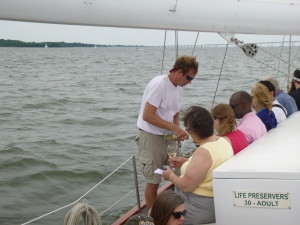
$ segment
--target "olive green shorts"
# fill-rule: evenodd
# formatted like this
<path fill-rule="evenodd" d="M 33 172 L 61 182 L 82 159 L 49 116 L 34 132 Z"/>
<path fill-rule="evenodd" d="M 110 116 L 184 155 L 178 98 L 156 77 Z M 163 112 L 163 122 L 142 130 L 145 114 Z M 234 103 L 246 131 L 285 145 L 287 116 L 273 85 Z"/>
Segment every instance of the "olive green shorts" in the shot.
<path fill-rule="evenodd" d="M 139 158 L 142 170 L 142 172 L 148 183 L 157 184 L 161 183 L 161 175 L 153 173 L 158 168 L 162 169 L 163 165 L 167 165 L 168 163 L 167 146 L 169 142 L 163 138 L 163 135 L 156 135 L 140 130 L 139 130 L 135 140 L 138 147 L 139 153 Z"/>

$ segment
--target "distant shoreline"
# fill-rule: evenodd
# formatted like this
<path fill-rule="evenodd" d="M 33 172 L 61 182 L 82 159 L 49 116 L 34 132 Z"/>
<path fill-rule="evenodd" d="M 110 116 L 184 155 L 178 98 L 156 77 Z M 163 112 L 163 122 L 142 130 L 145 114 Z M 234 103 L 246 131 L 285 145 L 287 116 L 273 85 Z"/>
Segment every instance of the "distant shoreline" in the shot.
<path fill-rule="evenodd" d="M 8 40 L 0 39 L 0 47 L 28 47 L 43 48 L 47 47 L 51 48 L 70 47 L 91 47 L 95 48 L 100 47 L 144 47 L 146 46 L 138 45 L 103 45 L 95 44 L 76 43 L 56 42 L 26 42 L 15 40 Z"/>
<path fill-rule="evenodd" d="M 143 47 L 156 47 L 160 48 L 165 46 L 159 46 L 137 45 L 113 45 L 93 44 L 89 44 L 74 42 L 76 43 L 58 42 L 25 42 L 17 40 L 8 40 L 0 39 L 0 47 L 21 47 L 42 48 L 54 48 L 75 47 L 89 47 L 93 48 L 110 47 L 132 47 L 136 48 Z M 283 43 L 286 48 L 290 42 L 284 41 L 286 42 L 265 42 L 255 43 L 261 47 L 282 47 Z M 196 47 L 226 47 L 227 44 L 222 43 L 224 44 L 197 44 Z M 292 47 L 300 46 L 300 41 L 292 41 L 291 43 Z M 180 45 L 177 47 L 188 47 L 192 48 L 196 46 L 192 45 Z M 177 46 L 173 45 L 167 45 L 164 47 L 171 47 L 173 48 Z M 229 47 L 235 47 L 237 46 L 232 43 L 230 43 Z"/>

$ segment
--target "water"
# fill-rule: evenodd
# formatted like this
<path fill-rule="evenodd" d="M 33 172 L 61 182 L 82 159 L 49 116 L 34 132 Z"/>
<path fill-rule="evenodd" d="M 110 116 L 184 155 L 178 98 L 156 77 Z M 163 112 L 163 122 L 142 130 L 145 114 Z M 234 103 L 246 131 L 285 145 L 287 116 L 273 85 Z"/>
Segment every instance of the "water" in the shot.
<path fill-rule="evenodd" d="M 10 225 L 21 224 L 41 215 L 73 202 L 106 176 L 127 159 L 138 152 L 134 140 L 137 131 L 136 124 L 143 90 L 148 81 L 161 72 L 163 48 L 141 48 L 125 47 L 123 48 L 49 48 L 45 49 L 31 48 L 0 48 L 0 92 L 1 96 L 0 113 L 0 197 L 0 224 Z M 239 48 L 228 49 L 219 85 L 218 80 L 224 56 L 225 48 L 197 48 L 194 54 L 200 62 L 199 74 L 193 83 L 185 88 L 182 103 L 182 110 L 195 103 L 210 109 L 217 84 L 219 86 L 215 102 L 227 102 L 233 92 L 241 90 L 249 91 L 256 81 L 268 75 L 276 76 L 276 72 L 246 57 Z M 131 161 L 115 174 L 86 196 L 87 201 L 101 213 L 109 206 L 134 187 Z M 102 216 L 103 224 L 110 224 L 135 203 L 134 193 L 125 200 Z M 31 224 L 63 224 L 63 219 L 70 207 L 37 221 Z M 169 47 L 165 54 L 163 73 L 167 73 L 174 63 L 175 50 Z M 278 60 L 264 54 L 256 58 L 267 61 L 277 68 Z M 186 141 L 183 151 L 190 151 L 193 147 L 192 141 Z M 179 48 L 179 54 L 191 54 L 192 48 Z M 295 65 L 299 64 L 300 57 L 293 55 L 297 50 L 294 46 L 292 56 Z M 281 48 L 267 48 L 276 55 L 280 52 Z M 287 60 L 287 49 L 284 49 L 284 56 Z M 281 69 L 286 71 L 286 67 L 281 63 Z M 139 175 L 140 184 L 144 179 Z M 285 78 L 279 78 L 282 84 Z"/>

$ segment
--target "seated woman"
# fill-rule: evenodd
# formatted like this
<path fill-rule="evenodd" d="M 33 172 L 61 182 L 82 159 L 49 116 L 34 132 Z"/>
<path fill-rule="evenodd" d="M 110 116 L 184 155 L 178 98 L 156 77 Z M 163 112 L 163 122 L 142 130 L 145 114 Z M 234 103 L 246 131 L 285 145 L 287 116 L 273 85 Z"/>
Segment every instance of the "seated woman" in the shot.
<path fill-rule="evenodd" d="M 193 224 L 210 223 L 215 221 L 214 201 L 212 183 L 212 171 L 224 162 L 233 156 L 232 146 L 225 138 L 214 135 L 213 119 L 210 113 L 204 108 L 197 106 L 193 106 L 188 109 L 183 118 L 184 125 L 195 143 L 199 146 L 190 158 L 176 157 L 170 160 L 172 166 L 177 167 L 181 167 L 181 177 L 176 176 L 172 169 L 168 165 L 166 170 L 162 174 L 163 178 L 174 183 L 176 193 L 177 193 L 185 199 L 185 206 L 187 213 L 185 218 L 182 224 Z"/>
<path fill-rule="evenodd" d="M 258 83 L 252 88 L 251 92 L 252 98 L 252 107 L 256 112 L 256 114 L 261 120 L 265 125 L 267 130 L 268 131 L 273 128 L 277 127 L 277 121 L 275 115 L 272 111 L 272 101 L 270 100 L 268 88 L 263 85 L 264 84 Z"/>
<path fill-rule="evenodd" d="M 186 212 L 184 204 L 184 199 L 177 194 L 175 193 L 171 190 L 167 190 L 162 192 L 155 198 L 155 199 L 152 207 L 150 212 L 150 216 L 154 219 L 154 224 L 157 225 L 180 225 L 184 219 Z"/>
<path fill-rule="evenodd" d="M 236 124 L 235 115 L 233 110 L 231 106 L 227 104 L 222 103 L 215 106 L 212 111 L 212 115 L 214 120 L 214 127 L 218 133 L 218 136 L 222 136 L 228 140 L 231 144 L 233 149 L 234 154 L 236 154 L 248 146 L 248 142 L 243 132 L 241 131 L 236 129 Z"/>

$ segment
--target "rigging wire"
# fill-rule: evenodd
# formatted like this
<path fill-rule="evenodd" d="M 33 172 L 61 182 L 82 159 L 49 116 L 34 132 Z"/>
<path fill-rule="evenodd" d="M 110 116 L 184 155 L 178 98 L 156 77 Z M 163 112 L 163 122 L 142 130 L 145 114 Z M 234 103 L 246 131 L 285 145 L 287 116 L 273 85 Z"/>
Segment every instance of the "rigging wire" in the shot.
<path fill-rule="evenodd" d="M 222 65 L 220 71 L 219 77 L 217 82 L 217 86 L 216 87 L 215 92 L 212 103 L 211 110 L 213 109 L 214 104 L 218 88 L 222 73 L 223 68 L 225 61 L 225 59 L 226 57 L 229 44 L 229 42 L 227 42 L 227 43 L 223 59 Z"/>
<path fill-rule="evenodd" d="M 281 46 L 281 51 L 279 57 L 280 55 L 280 59 L 282 56 L 284 44 L 285 36 L 284 34 Z M 277 80 L 278 75 L 278 71 L 280 66 L 280 60 L 278 60 L 278 61 L 277 73 L 275 77 Z"/>
<path fill-rule="evenodd" d="M 247 54 L 248 53 L 244 50 L 248 47 L 248 44 L 243 44 L 245 43 L 235 38 L 232 38 L 231 41 L 232 42 L 235 44 L 245 52 L 245 54 L 259 63 L 260 63 L 266 66 L 267 67 L 272 68 L 272 69 L 285 75 L 288 73 L 282 71 L 277 68 L 276 68 L 273 66 L 269 65 L 262 61 L 253 57 L 255 55 Z M 259 49 L 267 54 L 268 54 L 273 57 L 278 59 L 280 61 L 286 63 L 286 64 L 295 68 L 297 68 L 296 66 L 292 64 L 288 61 L 284 60 L 281 58 L 277 56 L 272 53 L 261 47 L 259 47 Z M 255 54 L 256 56 L 256 51 Z M 291 41 L 290 42 L 291 44 Z"/>
<path fill-rule="evenodd" d="M 289 76 L 291 76 L 290 72 L 291 68 L 292 67 L 297 68 L 296 66 L 292 64 L 291 59 L 291 45 L 292 41 L 291 40 L 292 36 L 290 35 L 289 45 L 289 49 L 288 53 L 289 53 L 288 61 L 282 59 L 282 54 L 285 41 L 284 40 L 285 36 L 283 39 L 281 47 L 282 47 L 279 57 L 270 52 L 265 49 L 261 47 L 259 47 L 260 50 L 273 57 L 278 59 L 278 64 L 277 68 L 266 63 L 265 62 L 254 57 L 253 56 L 255 55 L 249 55 L 245 49 L 247 49 L 248 45 L 249 44 L 244 44 L 244 42 L 237 40 L 239 39 L 234 38 L 230 39 L 232 40 L 230 41 L 234 43 L 245 52 L 245 54 L 257 62 L 266 66 L 276 71 L 277 71 L 276 77 L 277 79 L 278 75 L 279 72 L 285 75 L 285 79 L 283 83 L 281 88 L 283 87 L 287 79 L 288 80 L 287 89 L 288 90 L 289 88 Z M 280 65 L 280 62 L 287 64 L 288 68 L 288 72 L 284 72 L 279 69 Z M 297 53 L 298 53 L 299 48 L 298 47 Z M 297 55 L 297 54 L 296 54 L 295 59 Z"/>
<path fill-rule="evenodd" d="M 284 74 L 285 76 L 280 89 L 283 89 L 284 85 L 287 80 L 289 80 L 289 72 L 288 74 Z M 283 37 L 281 48 L 281 51 L 279 57 L 282 58 L 282 54 L 284 45 L 285 34 Z M 275 78 L 277 79 L 278 75 L 279 69 L 280 60 L 278 60 L 278 64 L 276 76 Z M 289 89 L 288 86 L 289 81 L 288 83 L 287 81 L 287 90 Z"/>
<path fill-rule="evenodd" d="M 165 55 L 166 41 L 167 31 L 166 29 L 165 32 L 164 43 L 163 54 L 162 63 L 161 70 L 161 74 L 162 76 L 164 63 Z"/>
<path fill-rule="evenodd" d="M 296 52 L 294 59 L 291 61 L 294 62 L 295 61 L 299 51 L 300 47 L 300 45 L 299 45 Z"/>
<path fill-rule="evenodd" d="M 103 179 L 95 185 L 80 197 L 76 200 L 71 203 L 68 204 L 64 206 L 52 211 L 40 216 L 22 224 L 20 225 L 26 225 L 44 217 L 52 214 L 61 210 L 77 203 L 84 197 L 93 190 L 107 179 L 114 173 L 124 165 L 135 156 L 132 156 L 124 162 L 108 175 Z"/>
<path fill-rule="evenodd" d="M 293 75 L 291 74 L 287 74 L 285 78 L 281 88 L 283 88 L 286 81 L 288 80 L 287 84 L 287 91 L 289 91 L 289 86 L 288 85 L 290 85 L 290 80 L 289 82 L 288 78 Z M 297 49 L 293 59 L 292 60 L 292 64 L 296 59 L 296 58 L 298 55 L 300 47 L 300 44 Z"/>
<path fill-rule="evenodd" d="M 274 70 L 283 74 L 284 75 L 289 75 L 285 72 L 284 72 L 277 68 L 268 64 L 261 60 L 257 59 L 254 57 L 249 57 L 251 58 L 257 62 L 266 66 L 267 67 L 268 67 Z M 268 54 L 274 57 L 275 58 L 279 59 L 279 61 L 283 62 L 287 64 L 288 64 L 290 63 L 282 59 L 270 52 L 261 47 L 259 47 L 259 49 L 267 54 Z M 235 43 L 237 46 L 243 50 L 243 44 L 241 47 L 239 44 Z M 292 65 L 293 67 L 297 68 L 296 66 Z"/>
<path fill-rule="evenodd" d="M 291 41 L 292 37 L 290 34 L 289 44 L 289 48 L 288 63 L 289 61 L 288 68 L 288 75 L 290 74 L 291 66 L 290 62 L 291 64 Z M 290 81 L 289 76 L 287 76 L 287 90 L 289 90 Z"/>
<path fill-rule="evenodd" d="M 176 60 L 178 57 L 178 32 L 179 31 L 175 30 L 175 50 L 176 54 L 175 52 L 176 56 Z"/>
<path fill-rule="evenodd" d="M 286 63 L 286 64 L 291 66 L 295 68 L 296 68 L 298 67 L 294 65 L 285 60 L 284 60 L 281 58 L 280 58 L 272 53 L 261 47 L 259 47 L 260 50 L 265 52 L 265 53 L 270 55 L 274 57 L 275 58 L 276 58 L 282 62 Z M 284 73 L 282 74 L 286 74 L 286 73 L 279 70 L 279 72 Z M 270 67 L 273 68 L 274 70 L 274 67 Z"/>
<path fill-rule="evenodd" d="M 280 70 L 275 67 L 268 64 L 262 61 L 255 58 L 251 58 L 257 62 L 262 64 L 265 65 L 265 66 L 270 68 L 274 70 L 283 74 L 284 75 L 288 74 L 287 73 Z"/>
<path fill-rule="evenodd" d="M 194 45 L 191 56 L 193 56 L 194 52 L 197 42 L 199 36 L 199 32 L 198 31 L 197 35 Z"/>
<path fill-rule="evenodd" d="M 120 199 L 110 206 L 104 211 L 100 214 L 101 216 L 111 209 L 113 207 L 124 199 L 135 190 L 137 189 L 135 188 L 133 189 L 125 195 Z M 146 182 L 140 185 L 139 184 L 139 188 L 143 186 L 145 186 Z"/>

